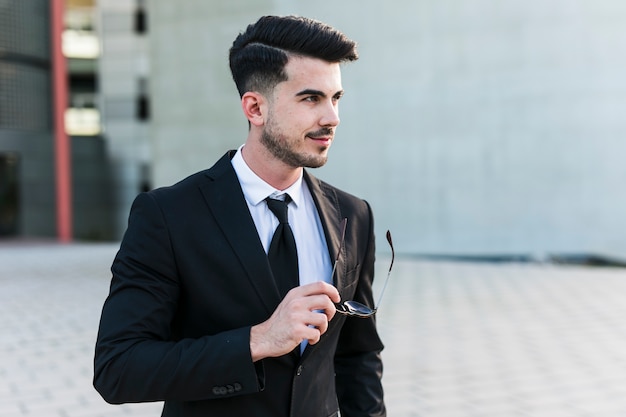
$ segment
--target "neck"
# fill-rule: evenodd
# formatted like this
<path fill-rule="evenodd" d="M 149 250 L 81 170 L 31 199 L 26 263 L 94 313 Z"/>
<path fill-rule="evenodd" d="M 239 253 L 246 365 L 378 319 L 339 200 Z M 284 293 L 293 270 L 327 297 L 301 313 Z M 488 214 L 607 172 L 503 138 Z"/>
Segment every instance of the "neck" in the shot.
<path fill-rule="evenodd" d="M 284 190 L 294 184 L 300 178 L 303 168 L 301 167 L 292 167 L 277 159 L 266 150 L 259 142 L 247 141 L 242 149 L 242 156 L 247 165 L 253 172 L 267 183 L 278 190 Z"/>

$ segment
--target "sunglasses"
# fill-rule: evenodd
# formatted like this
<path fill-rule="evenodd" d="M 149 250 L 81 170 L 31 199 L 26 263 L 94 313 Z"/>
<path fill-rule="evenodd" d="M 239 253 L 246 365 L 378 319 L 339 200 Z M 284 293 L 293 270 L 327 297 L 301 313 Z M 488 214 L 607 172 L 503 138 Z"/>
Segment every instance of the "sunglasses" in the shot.
<path fill-rule="evenodd" d="M 337 313 L 348 316 L 362 318 L 367 318 L 375 315 L 378 309 L 388 282 L 393 265 L 395 256 L 394 247 L 389 229 L 386 233 L 386 238 L 390 246 L 392 255 L 391 261 L 385 282 L 377 303 L 375 307 L 371 308 L 359 302 L 351 300 L 341 302 L 335 305 Z M 345 238 L 345 234 L 347 222 L 347 218 L 344 218 L 342 222 L 342 230 L 341 239 L 337 256 L 334 263 L 331 275 L 331 281 L 334 276 L 337 264 L 340 257 Z"/>

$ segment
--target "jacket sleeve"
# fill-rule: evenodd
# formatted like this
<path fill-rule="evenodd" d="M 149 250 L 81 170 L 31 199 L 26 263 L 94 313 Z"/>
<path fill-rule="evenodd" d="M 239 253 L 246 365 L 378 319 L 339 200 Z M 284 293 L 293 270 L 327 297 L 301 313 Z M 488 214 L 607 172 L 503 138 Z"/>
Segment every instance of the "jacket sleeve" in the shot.
<path fill-rule="evenodd" d="M 375 316 L 367 319 L 347 317 L 340 336 L 335 359 L 336 387 L 339 404 L 342 417 L 386 417 L 386 411 L 383 397 L 382 376 L 383 367 L 380 353 L 384 347 L 376 329 Z M 354 299 L 366 305 L 374 305 L 372 286 L 374 274 L 375 250 L 375 244 L 372 213 L 368 204 L 367 209 L 369 216 L 359 230 L 365 230 L 365 254 L 362 260 L 362 266 Z"/>
<path fill-rule="evenodd" d="M 250 327 L 244 327 L 191 339 L 180 339 L 173 332 L 181 284 L 167 226 L 161 211 L 152 194 L 144 193 L 137 197 L 132 207 L 127 230 L 113 264 L 110 292 L 103 306 L 94 359 L 94 386 L 107 402 L 114 403 L 170 400 L 189 401 L 229 397 L 257 392 L 263 389 L 261 364 L 258 368 L 252 361 L 249 347 Z"/>

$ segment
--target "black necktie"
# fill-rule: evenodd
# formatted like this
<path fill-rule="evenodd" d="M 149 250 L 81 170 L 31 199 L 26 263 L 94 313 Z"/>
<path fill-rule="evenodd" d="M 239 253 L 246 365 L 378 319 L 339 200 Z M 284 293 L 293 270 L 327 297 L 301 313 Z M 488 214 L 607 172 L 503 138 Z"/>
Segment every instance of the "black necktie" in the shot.
<path fill-rule="evenodd" d="M 269 208 L 279 220 L 279 224 L 274 233 L 268 253 L 269 262 L 272 269 L 275 280 L 282 297 L 292 288 L 297 287 L 299 282 L 298 271 L 298 263 L 296 243 L 290 226 L 288 222 L 288 203 L 292 200 L 289 196 L 285 194 L 285 201 L 269 198 L 266 199 Z"/>

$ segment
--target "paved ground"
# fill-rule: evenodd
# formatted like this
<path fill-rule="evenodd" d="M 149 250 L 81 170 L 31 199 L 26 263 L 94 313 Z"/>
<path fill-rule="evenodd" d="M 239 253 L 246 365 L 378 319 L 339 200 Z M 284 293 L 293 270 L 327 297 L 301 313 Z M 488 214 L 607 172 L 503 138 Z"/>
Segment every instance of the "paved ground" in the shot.
<path fill-rule="evenodd" d="M 526 264 L 492 264 L 437 262 L 398 258 L 379 315 L 380 330 L 386 344 L 384 384 L 390 417 L 621 417 L 626 416 L 626 270 Z M 108 244 L 93 244 L 7 243 L 0 243 L 0 417 L 72 417 L 159 416 L 160 404 L 112 406 L 105 403 L 91 387 L 93 346 L 101 306 L 108 289 L 109 267 L 117 246 Z M 379 280 L 385 276 L 387 258 L 380 256 Z"/>

